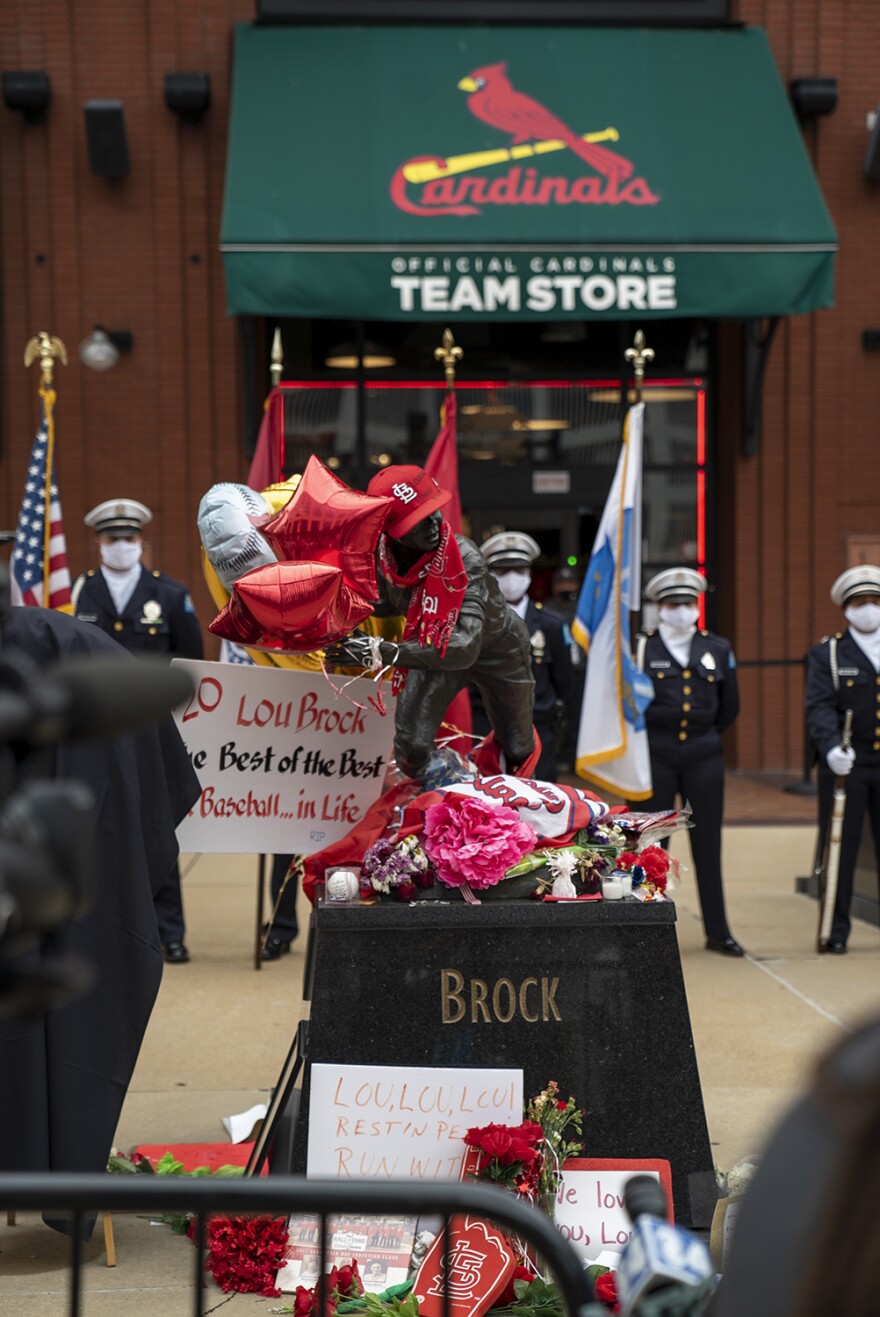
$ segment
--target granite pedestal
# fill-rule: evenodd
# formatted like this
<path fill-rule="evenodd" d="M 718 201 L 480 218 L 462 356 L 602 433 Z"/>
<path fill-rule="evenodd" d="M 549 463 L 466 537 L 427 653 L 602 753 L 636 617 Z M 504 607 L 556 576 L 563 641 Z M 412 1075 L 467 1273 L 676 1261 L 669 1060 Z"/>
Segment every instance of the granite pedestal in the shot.
<path fill-rule="evenodd" d="M 644 904 L 632 899 L 617 902 L 543 903 L 532 901 L 487 901 L 475 908 L 460 902 L 317 907 L 313 916 L 313 952 L 309 969 L 311 1009 L 303 1090 L 294 1144 L 294 1171 L 305 1172 L 311 1063 L 523 1068 L 526 1097 L 556 1079 L 564 1096 L 572 1093 L 588 1113 L 584 1123 L 585 1157 L 662 1158 L 671 1162 L 675 1215 L 680 1224 L 701 1228 L 709 1226 L 717 1192 L 676 935 L 674 903 Z"/>

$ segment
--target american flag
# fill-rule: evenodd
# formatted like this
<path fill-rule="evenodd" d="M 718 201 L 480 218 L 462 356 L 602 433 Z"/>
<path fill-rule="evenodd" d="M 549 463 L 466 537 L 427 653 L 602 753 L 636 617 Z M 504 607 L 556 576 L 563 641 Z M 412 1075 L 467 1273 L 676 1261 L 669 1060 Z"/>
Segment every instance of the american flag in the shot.
<path fill-rule="evenodd" d="M 15 546 L 11 562 L 11 596 L 13 604 L 46 607 L 70 612 L 71 584 L 58 490 L 54 477 L 54 457 L 50 455 L 51 409 L 48 413 L 44 399 L 41 423 L 32 449 L 16 533 Z M 46 506 L 48 502 L 49 528 L 46 535 Z"/>

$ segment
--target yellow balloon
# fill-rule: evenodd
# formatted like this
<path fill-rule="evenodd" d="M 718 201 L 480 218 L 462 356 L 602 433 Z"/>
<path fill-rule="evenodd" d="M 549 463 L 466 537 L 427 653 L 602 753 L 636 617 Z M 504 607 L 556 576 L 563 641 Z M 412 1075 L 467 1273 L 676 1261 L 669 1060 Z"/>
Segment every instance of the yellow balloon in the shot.
<path fill-rule="evenodd" d="M 280 512 L 289 501 L 301 481 L 301 474 L 294 474 L 285 481 L 272 484 L 261 492 L 262 496 L 270 506 L 274 514 Z"/>

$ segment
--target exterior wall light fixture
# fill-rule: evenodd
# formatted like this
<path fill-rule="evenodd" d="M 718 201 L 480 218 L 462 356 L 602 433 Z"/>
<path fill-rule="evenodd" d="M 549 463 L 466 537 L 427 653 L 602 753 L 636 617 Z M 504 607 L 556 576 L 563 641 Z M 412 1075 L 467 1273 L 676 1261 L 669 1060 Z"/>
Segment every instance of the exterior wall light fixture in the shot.
<path fill-rule="evenodd" d="M 130 351 L 133 345 L 133 334 L 129 331 L 109 331 L 100 326 L 95 326 L 93 331 L 79 346 L 79 356 L 83 364 L 98 372 L 106 371 L 116 365 L 121 354 Z"/>

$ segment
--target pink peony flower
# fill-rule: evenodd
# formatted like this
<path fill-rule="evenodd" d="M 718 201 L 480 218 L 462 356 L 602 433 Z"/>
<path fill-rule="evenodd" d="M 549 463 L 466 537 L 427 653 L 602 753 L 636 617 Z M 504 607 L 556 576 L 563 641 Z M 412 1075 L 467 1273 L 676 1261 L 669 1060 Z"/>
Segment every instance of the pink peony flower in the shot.
<path fill-rule="evenodd" d="M 506 806 L 498 806 L 455 792 L 449 792 L 441 803 L 431 806 L 425 814 L 424 849 L 436 868 L 439 880 L 446 886 L 455 887 L 468 883 L 473 890 L 482 890 L 496 885 L 517 861 L 537 846 L 537 835 L 532 827 L 520 819 L 516 811 Z"/>

